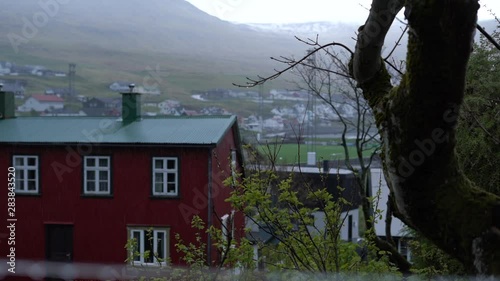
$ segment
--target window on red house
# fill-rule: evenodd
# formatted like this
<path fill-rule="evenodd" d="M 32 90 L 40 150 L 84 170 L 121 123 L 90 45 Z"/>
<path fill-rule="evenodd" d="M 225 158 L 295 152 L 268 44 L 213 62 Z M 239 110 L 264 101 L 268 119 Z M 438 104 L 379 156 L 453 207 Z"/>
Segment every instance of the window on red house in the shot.
<path fill-rule="evenodd" d="M 84 159 L 84 194 L 89 195 L 107 195 L 111 194 L 110 173 L 110 156 L 85 156 Z"/>
<path fill-rule="evenodd" d="M 152 192 L 153 196 L 179 196 L 178 177 L 178 159 L 174 157 L 153 157 L 153 181 Z"/>
<path fill-rule="evenodd" d="M 165 228 L 129 227 L 128 230 L 130 239 L 134 239 L 135 245 L 135 249 L 133 249 L 133 253 L 129 253 L 129 255 L 133 256 L 133 265 L 141 265 L 158 266 L 167 264 L 168 250 L 169 229 Z"/>
<path fill-rule="evenodd" d="M 39 193 L 38 166 L 38 156 L 24 156 L 17 155 L 13 157 L 13 161 L 15 169 L 16 183 L 16 193 L 23 194 L 35 194 Z"/>

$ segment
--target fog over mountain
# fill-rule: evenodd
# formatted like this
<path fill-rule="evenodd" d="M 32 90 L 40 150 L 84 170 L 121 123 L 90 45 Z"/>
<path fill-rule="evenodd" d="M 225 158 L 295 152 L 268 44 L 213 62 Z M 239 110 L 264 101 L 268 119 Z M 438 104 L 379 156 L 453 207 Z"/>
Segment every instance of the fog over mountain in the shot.
<path fill-rule="evenodd" d="M 311 22 L 307 23 L 272 24 L 263 24 L 259 23 L 247 25 L 254 30 L 265 32 L 273 32 L 281 34 L 288 34 L 291 36 L 298 36 L 304 38 L 311 38 L 315 39 L 318 34 L 318 42 L 325 43 L 332 42 L 334 41 L 343 43 L 350 47 L 354 47 L 355 42 L 354 38 L 356 37 L 355 32 L 358 27 L 357 25 L 341 23 L 325 22 Z M 393 24 L 386 38 L 385 44 L 386 46 L 386 52 L 390 52 L 395 43 L 399 38 L 406 25 L 401 22 L 396 20 Z M 400 42 L 400 45 L 394 54 L 396 60 L 400 60 L 405 59 L 407 38 L 406 34 Z M 495 20 L 479 21 L 478 23 L 489 33 L 493 32 L 498 24 Z M 479 39 L 479 32 L 476 32 L 476 39 Z"/>

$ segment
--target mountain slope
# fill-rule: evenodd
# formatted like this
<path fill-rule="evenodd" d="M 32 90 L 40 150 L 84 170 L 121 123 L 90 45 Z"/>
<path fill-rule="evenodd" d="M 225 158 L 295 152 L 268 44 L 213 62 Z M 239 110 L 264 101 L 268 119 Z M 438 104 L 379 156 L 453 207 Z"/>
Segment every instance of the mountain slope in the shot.
<path fill-rule="evenodd" d="M 290 36 L 277 36 L 255 31 L 246 27 L 222 21 L 199 10 L 184 0 L 151 0 L 147 1 L 131 0 L 124 1 L 114 0 L 101 1 L 88 0 L 86 1 L 71 1 L 67 4 L 58 6 L 58 11 L 53 17 L 49 17 L 46 25 L 39 28 L 36 36 L 27 43 L 19 45 L 19 51 L 30 54 L 44 47 L 52 49 L 56 52 L 61 52 L 62 56 L 56 56 L 62 59 L 86 50 L 95 50 L 96 55 L 104 51 L 152 53 L 177 56 L 184 55 L 186 59 L 210 59 L 239 60 L 259 69 L 254 59 L 265 59 L 271 55 L 286 54 L 291 47 L 298 46 Z M 47 14 L 35 1 L 19 0 L 5 6 L 0 15 L 8 24 L 0 26 L 0 34 L 16 34 L 24 37 L 22 28 L 26 26 L 25 19 L 33 23 L 34 15 Z M 9 45 L 8 36 L 1 36 L 0 44 Z"/>
<path fill-rule="evenodd" d="M 290 55 L 302 55 L 306 49 L 290 35 L 277 35 L 273 33 L 256 31 L 244 26 L 222 21 L 199 10 L 184 0 L 150 0 L 146 1 L 132 0 L 97 0 L 75 1 L 49 0 L 45 1 L 15 0 L 0 9 L 0 60 L 10 61 L 19 64 L 40 64 L 56 70 L 65 71 L 69 62 L 77 63 L 77 75 L 76 86 L 79 92 L 91 95 L 111 95 L 106 86 L 117 79 L 139 83 L 151 78 L 151 70 L 159 73 L 153 73 L 162 91 L 170 98 L 177 98 L 183 101 L 191 101 L 188 94 L 193 90 L 216 88 L 231 88 L 233 82 L 245 83 L 245 76 L 254 77 L 258 74 L 266 75 L 273 73 L 273 69 L 282 66 L 270 60 L 269 56 Z M 63 87 L 67 85 L 67 81 L 44 81 L 32 80 L 27 91 L 41 92 L 47 87 Z M 48 11 L 39 5 L 43 2 L 63 3 Z M 22 39 L 17 41 L 17 53 L 12 46 L 12 36 Z"/>

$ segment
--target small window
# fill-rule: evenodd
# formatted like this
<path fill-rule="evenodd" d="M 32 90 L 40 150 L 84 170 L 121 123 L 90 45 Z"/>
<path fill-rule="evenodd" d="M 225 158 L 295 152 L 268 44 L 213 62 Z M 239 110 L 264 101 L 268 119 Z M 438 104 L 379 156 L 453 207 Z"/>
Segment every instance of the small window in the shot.
<path fill-rule="evenodd" d="M 142 227 L 140 228 L 129 228 L 129 238 L 134 240 L 135 247 L 129 255 L 129 256 L 133 257 L 131 263 L 135 265 L 144 265 L 155 266 L 166 265 L 166 261 L 169 256 L 168 250 L 169 228 L 148 228 Z"/>
<path fill-rule="evenodd" d="M 13 161 L 15 170 L 16 184 L 15 189 L 16 193 L 21 194 L 39 194 L 39 181 L 38 156 L 13 156 Z"/>
<path fill-rule="evenodd" d="M 85 156 L 84 159 L 84 195 L 107 195 L 111 194 L 110 173 L 110 157 L 106 156 Z"/>
<path fill-rule="evenodd" d="M 177 158 L 167 157 L 160 158 L 155 156 L 153 159 L 153 181 L 152 192 L 153 196 L 179 196 L 178 173 L 178 162 Z"/>

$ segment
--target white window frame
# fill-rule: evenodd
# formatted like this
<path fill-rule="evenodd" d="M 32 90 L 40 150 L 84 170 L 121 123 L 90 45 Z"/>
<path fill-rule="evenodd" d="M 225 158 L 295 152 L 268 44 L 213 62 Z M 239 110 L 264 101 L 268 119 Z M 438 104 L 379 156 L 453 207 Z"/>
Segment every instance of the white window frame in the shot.
<path fill-rule="evenodd" d="M 34 155 L 14 155 L 12 161 L 13 159 L 13 165 L 15 169 L 16 177 L 16 181 L 15 192 L 19 194 L 39 194 L 39 160 L 38 156 Z M 28 178 L 28 171 L 35 171 L 35 190 L 28 190 L 28 182 L 34 180 Z M 35 165 L 28 165 L 28 159 L 35 159 Z M 23 159 L 23 165 L 17 165 L 15 161 L 19 159 Z M 25 177 L 21 180 L 20 176 L 20 171 L 23 171 Z"/>
<path fill-rule="evenodd" d="M 83 173 L 84 179 L 84 195 L 111 195 L 111 156 L 85 156 L 83 160 L 84 164 L 84 169 Z M 99 191 L 100 180 L 99 176 L 101 171 L 107 171 L 107 180 L 106 178 L 107 186 L 107 191 Z M 91 180 L 95 182 L 95 191 L 88 191 L 88 181 Z M 87 167 L 87 160 L 94 159 L 97 166 L 91 167 Z M 103 159 L 107 159 L 107 166 L 103 167 L 99 166 L 99 160 Z M 87 171 L 94 171 L 94 178 L 92 179 L 87 178 Z"/>
<path fill-rule="evenodd" d="M 179 196 L 179 162 L 177 157 L 152 157 L 152 196 L 170 196 L 174 197 Z M 163 191 L 161 192 L 157 192 L 155 186 L 156 188 L 156 173 L 162 173 Z M 175 183 L 175 192 L 168 192 L 168 183 Z M 175 182 L 168 182 L 168 174 L 173 174 L 171 173 L 175 174 Z M 168 161 L 175 161 L 175 167 L 172 169 L 168 169 Z M 156 161 L 163 161 L 163 168 L 156 168 Z"/>
<path fill-rule="evenodd" d="M 128 227 L 128 235 L 129 239 L 135 239 L 134 234 L 139 232 L 139 240 L 141 241 L 136 241 L 137 248 L 132 251 L 139 251 L 139 256 L 136 257 L 134 256 L 131 262 L 132 265 L 151 266 L 163 266 L 167 265 L 167 261 L 169 258 L 169 245 L 170 241 L 169 232 L 170 229 L 166 227 Z M 148 231 L 151 231 L 153 235 L 153 253 L 149 253 L 153 255 L 153 262 L 147 262 L 144 260 L 145 244 L 146 241 L 149 241 L 147 235 Z M 162 249 L 158 249 L 158 233 L 163 233 L 164 239 L 163 245 Z M 163 252 L 163 261 L 159 261 L 156 257 L 156 253 L 159 253 L 159 250 Z M 133 256 L 134 253 L 128 252 L 129 256 Z"/>

